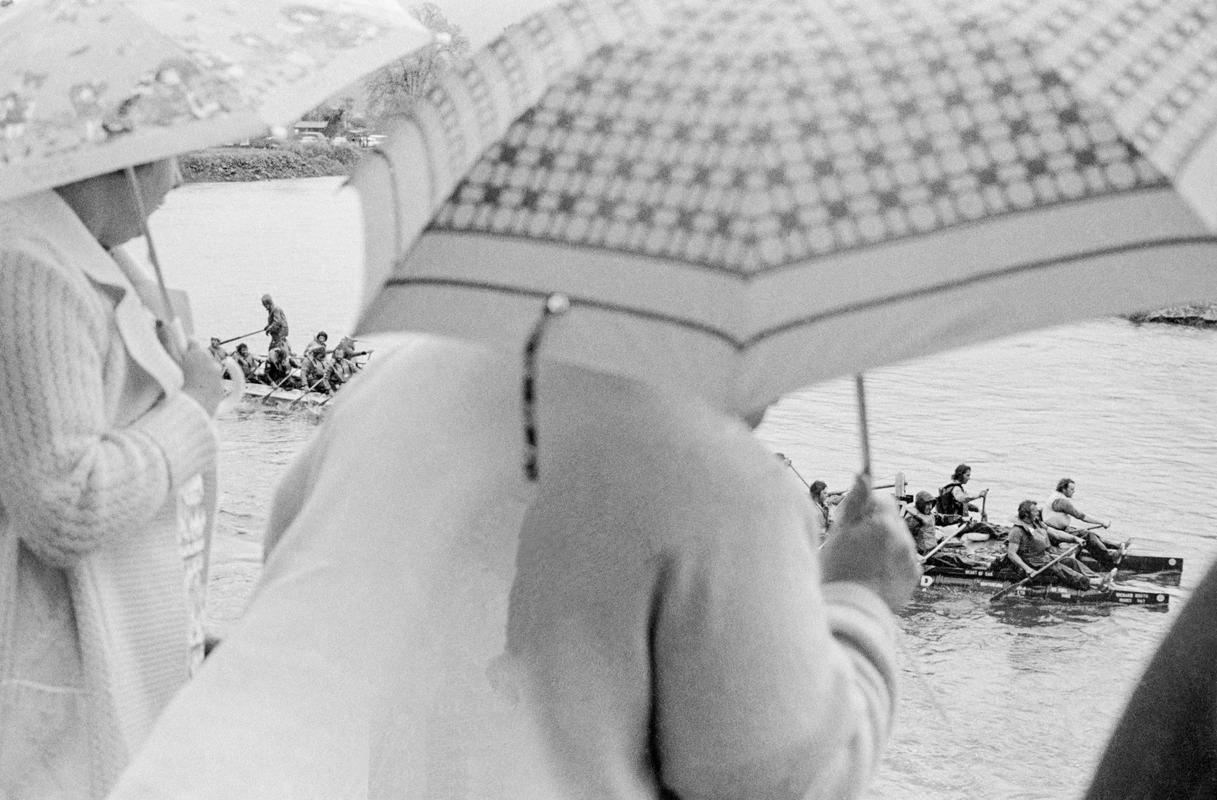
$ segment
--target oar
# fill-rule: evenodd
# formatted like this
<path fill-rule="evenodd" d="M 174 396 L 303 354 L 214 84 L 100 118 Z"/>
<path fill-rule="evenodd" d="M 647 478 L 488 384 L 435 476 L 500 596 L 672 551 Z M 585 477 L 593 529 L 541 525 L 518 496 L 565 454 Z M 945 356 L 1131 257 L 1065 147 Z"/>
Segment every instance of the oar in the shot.
<path fill-rule="evenodd" d="M 1016 583 L 1010 585 L 999 591 L 990 598 L 990 602 L 994 602 L 1019 587 L 1038 576 L 1055 564 L 1065 558 L 1074 555 L 1082 545 L 1076 543 L 1074 546 L 1064 551 L 1051 560 L 1045 565 Z"/>
<path fill-rule="evenodd" d="M 795 473 L 808 489 L 810 489 L 810 484 L 793 465 L 792 461 L 781 452 L 774 454 L 783 460 L 786 466 L 787 466 Z"/>
<path fill-rule="evenodd" d="M 262 397 L 261 403 L 268 404 L 270 399 L 279 389 L 283 387 L 292 376 L 290 369 L 289 371 L 280 381 L 273 385 L 272 390 Z"/>
<path fill-rule="evenodd" d="M 326 380 L 326 376 L 324 375 L 306 389 L 300 396 L 296 398 L 288 405 L 286 410 L 290 410 L 303 400 L 308 394 L 314 391 L 316 387 Z"/>
<path fill-rule="evenodd" d="M 963 531 L 965 526 L 961 524 L 956 530 L 947 536 L 930 551 L 923 556 L 919 556 L 920 563 L 925 563 L 929 558 L 935 554 L 949 542 Z"/>
<path fill-rule="evenodd" d="M 224 341 L 219 342 L 220 345 L 230 343 L 238 340 L 243 339 L 256 334 L 264 332 L 264 329 L 259 329 L 242 335 L 223 340 Z"/>

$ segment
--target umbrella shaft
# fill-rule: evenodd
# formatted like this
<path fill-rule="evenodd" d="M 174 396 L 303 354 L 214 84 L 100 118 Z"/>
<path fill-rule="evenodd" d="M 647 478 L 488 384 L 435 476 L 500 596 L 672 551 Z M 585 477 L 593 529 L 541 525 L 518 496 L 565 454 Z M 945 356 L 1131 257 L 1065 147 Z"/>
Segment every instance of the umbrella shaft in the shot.
<path fill-rule="evenodd" d="M 863 373 L 856 373 L 855 378 L 862 456 L 862 474 L 871 475 L 871 457 L 869 439 L 869 432 Z"/>

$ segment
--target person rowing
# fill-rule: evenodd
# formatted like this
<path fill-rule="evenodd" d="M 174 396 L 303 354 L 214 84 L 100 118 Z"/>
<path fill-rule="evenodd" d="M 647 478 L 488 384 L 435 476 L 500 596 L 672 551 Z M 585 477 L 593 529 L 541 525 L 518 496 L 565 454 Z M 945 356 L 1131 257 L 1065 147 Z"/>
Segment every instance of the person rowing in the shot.
<path fill-rule="evenodd" d="M 1083 591 L 1097 586 L 1106 587 L 1114 578 L 1114 571 L 1102 579 L 1071 555 L 1052 562 L 1056 556 L 1050 551 L 1053 545 L 1065 543 L 1083 545 L 1082 538 L 1074 534 L 1049 528 L 1042 521 L 1038 502 L 1029 499 L 1021 502 L 1018 507 L 1016 520 L 1009 534 L 1006 554 L 1010 562 L 1019 568 L 1027 576 L 1033 575 L 1041 568 L 1051 563 L 1045 570 L 1033 579 L 1030 583 L 1057 583 Z"/>
<path fill-rule="evenodd" d="M 221 340 L 217 337 L 211 337 L 208 350 L 209 354 L 214 358 L 217 363 L 221 363 L 230 356 L 227 351 L 221 346 Z"/>
<path fill-rule="evenodd" d="M 987 522 L 987 517 L 982 508 L 978 508 L 973 501 L 986 499 L 988 492 L 987 488 L 975 494 L 968 493 L 965 487 L 970 480 L 972 472 L 971 467 L 965 463 L 961 463 L 953 471 L 951 482 L 941 487 L 936 502 L 941 524 L 961 523 L 965 526 L 960 533 L 978 533 L 987 535 L 992 538 L 998 538 L 1000 531 Z M 973 519 L 971 514 L 978 511 L 982 514 L 980 520 Z"/>
<path fill-rule="evenodd" d="M 349 337 L 343 337 L 332 352 L 329 366 L 328 379 L 335 390 L 350 379 L 359 370 L 359 365 L 354 361 L 355 351 L 354 340 Z"/>
<path fill-rule="evenodd" d="M 241 369 L 247 382 L 255 380 L 255 375 L 258 365 L 257 359 L 250 353 L 248 345 L 243 342 L 237 345 L 235 352 L 232 357 Z"/>
<path fill-rule="evenodd" d="M 305 349 L 301 367 L 302 378 L 306 388 L 311 391 L 316 391 L 328 394 L 334 390 L 329 381 L 329 366 L 327 360 L 327 350 L 328 334 L 324 331 L 319 331 L 312 342 Z"/>
<path fill-rule="evenodd" d="M 288 389 L 297 388 L 298 384 L 297 378 L 293 375 L 293 367 L 289 354 L 285 347 L 273 347 L 269 352 L 263 366 L 263 379 L 265 383 L 277 387 Z"/>
<path fill-rule="evenodd" d="M 958 531 L 943 537 L 938 524 L 947 524 L 942 516 L 935 513 L 936 497 L 931 492 L 922 490 L 915 494 L 913 505 L 904 511 L 904 521 L 913 539 L 918 555 L 926 567 L 938 566 L 951 567 L 970 567 L 980 565 L 982 562 L 966 554 L 943 552 L 942 548 L 946 546 L 946 540 L 954 538 Z"/>
<path fill-rule="evenodd" d="M 1110 542 L 1104 539 L 1093 529 L 1080 528 L 1074 524 L 1075 520 L 1105 529 L 1110 528 L 1110 523 L 1090 516 L 1081 511 L 1074 503 L 1072 499 L 1076 491 L 1076 483 L 1073 479 L 1066 477 L 1058 481 L 1055 491 L 1044 505 L 1043 521 L 1049 528 L 1074 534 L 1084 540 L 1086 552 L 1097 561 L 1103 569 L 1108 570 L 1117 567 L 1124 555 L 1127 545 Z"/>
<path fill-rule="evenodd" d="M 832 522 L 832 508 L 839 504 L 844 496 L 844 492 L 831 492 L 827 490 L 827 484 L 822 480 L 816 479 L 808 486 L 813 508 L 813 514 L 814 528 L 812 537 L 817 546 L 824 542 Z"/>

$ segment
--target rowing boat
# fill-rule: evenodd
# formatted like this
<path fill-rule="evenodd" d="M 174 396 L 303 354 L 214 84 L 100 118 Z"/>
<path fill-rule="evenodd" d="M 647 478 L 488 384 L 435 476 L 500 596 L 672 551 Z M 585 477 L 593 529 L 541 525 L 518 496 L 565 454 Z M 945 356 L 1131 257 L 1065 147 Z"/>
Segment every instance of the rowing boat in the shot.
<path fill-rule="evenodd" d="M 1183 559 L 1179 557 L 1127 553 L 1120 562 L 1118 572 L 1142 575 L 1149 574 L 1156 574 L 1165 580 L 1173 576 L 1173 583 L 1177 584 L 1183 568 Z M 1084 554 L 1080 559 L 1084 564 L 1097 571 L 1101 571 L 1101 567 L 1088 554 Z"/>
<path fill-rule="evenodd" d="M 1066 603 L 1116 603 L 1128 605 L 1144 605 L 1165 606 L 1169 604 L 1170 594 L 1164 590 L 1126 587 L 1114 582 L 1111 586 L 1080 590 L 1060 585 L 1024 585 L 1013 590 L 1009 596 L 1034 598 Z M 1010 582 L 986 575 L 984 570 L 965 570 L 960 572 L 974 571 L 976 575 L 954 574 L 952 570 L 940 571 L 935 568 L 928 568 L 921 578 L 920 586 L 924 589 L 947 586 L 985 590 L 991 592 L 998 591 L 1008 586 Z"/>
<path fill-rule="evenodd" d="M 923 588 L 949 586 L 997 591 L 1011 584 L 995 566 L 1005 551 L 1004 542 L 960 543 L 943 552 L 946 558 L 933 561 L 925 566 L 921 582 Z M 1058 585 L 1028 585 L 1020 587 L 1011 593 L 1016 596 L 1038 598 L 1060 602 L 1083 603 L 1118 603 L 1132 605 L 1167 605 L 1170 594 L 1153 586 L 1126 586 L 1117 581 L 1109 587 L 1080 590 Z M 1175 557 L 1127 553 L 1120 563 L 1118 576 L 1153 575 L 1155 581 L 1164 584 L 1179 584 L 1183 560 Z"/>
<path fill-rule="evenodd" d="M 243 395 L 246 401 L 271 404 L 281 408 L 290 407 L 317 407 L 328 401 L 331 395 L 320 392 L 298 389 L 276 388 L 266 384 L 246 382 Z"/>
<path fill-rule="evenodd" d="M 267 384 L 246 382 L 243 391 L 243 400 L 248 404 L 266 405 L 280 410 L 293 409 L 302 409 L 321 410 L 331 396 L 320 392 L 297 389 L 277 388 Z M 232 392 L 232 382 L 224 379 L 225 394 Z"/>
<path fill-rule="evenodd" d="M 1184 562 L 1183 558 L 1176 556 L 1167 556 L 1127 552 L 1119 563 L 1119 576 L 1124 577 L 1131 575 L 1153 575 L 1156 582 L 1177 585 L 1180 580 Z M 944 553 L 956 553 L 972 560 L 993 562 L 1006 553 L 1006 544 L 1004 538 L 995 540 L 987 538 L 983 539 L 949 543 L 944 549 Z M 1088 553 L 1082 553 L 1079 557 L 1080 561 L 1096 572 L 1106 571 Z"/>

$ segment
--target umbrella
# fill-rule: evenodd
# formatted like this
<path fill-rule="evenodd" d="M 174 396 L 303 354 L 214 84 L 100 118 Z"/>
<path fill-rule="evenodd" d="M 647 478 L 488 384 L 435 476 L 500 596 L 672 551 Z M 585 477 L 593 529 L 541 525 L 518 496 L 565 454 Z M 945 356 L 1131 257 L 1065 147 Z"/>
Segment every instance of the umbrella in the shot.
<path fill-rule="evenodd" d="M 24 0 L 0 11 L 0 200 L 200 148 L 255 136 L 287 123 L 372 69 L 431 41 L 431 33 L 392 0 L 257 0 Z"/>
<path fill-rule="evenodd" d="M 735 413 L 754 411 L 787 391 L 860 370 L 1023 330 L 1217 296 L 1217 19 L 1209 0 L 1151 4 L 1120 0 L 986 4 L 900 0 L 643 2 L 579 0 L 540 13 L 513 27 L 438 85 L 355 175 L 365 214 L 366 289 L 361 331 L 418 330 L 471 339 L 516 351 L 536 341 L 542 304 L 567 310 L 546 322 L 541 354 L 597 369 L 684 387 Z"/>
<path fill-rule="evenodd" d="M 124 168 L 141 216 L 163 308 L 152 310 L 168 321 L 179 351 L 186 347 L 185 335 L 157 260 L 133 166 L 203 147 L 258 134 L 293 119 L 366 72 L 431 40 L 431 34 L 391 0 L 306 0 L 302 2 L 203 0 L 27 0 L 0 5 L 0 202 Z M 201 608 L 207 568 L 207 541 L 215 511 L 214 471 L 185 480 L 177 496 L 178 537 L 186 558 L 191 603 Z M 135 285 L 140 279 L 123 259 L 115 259 Z"/>

